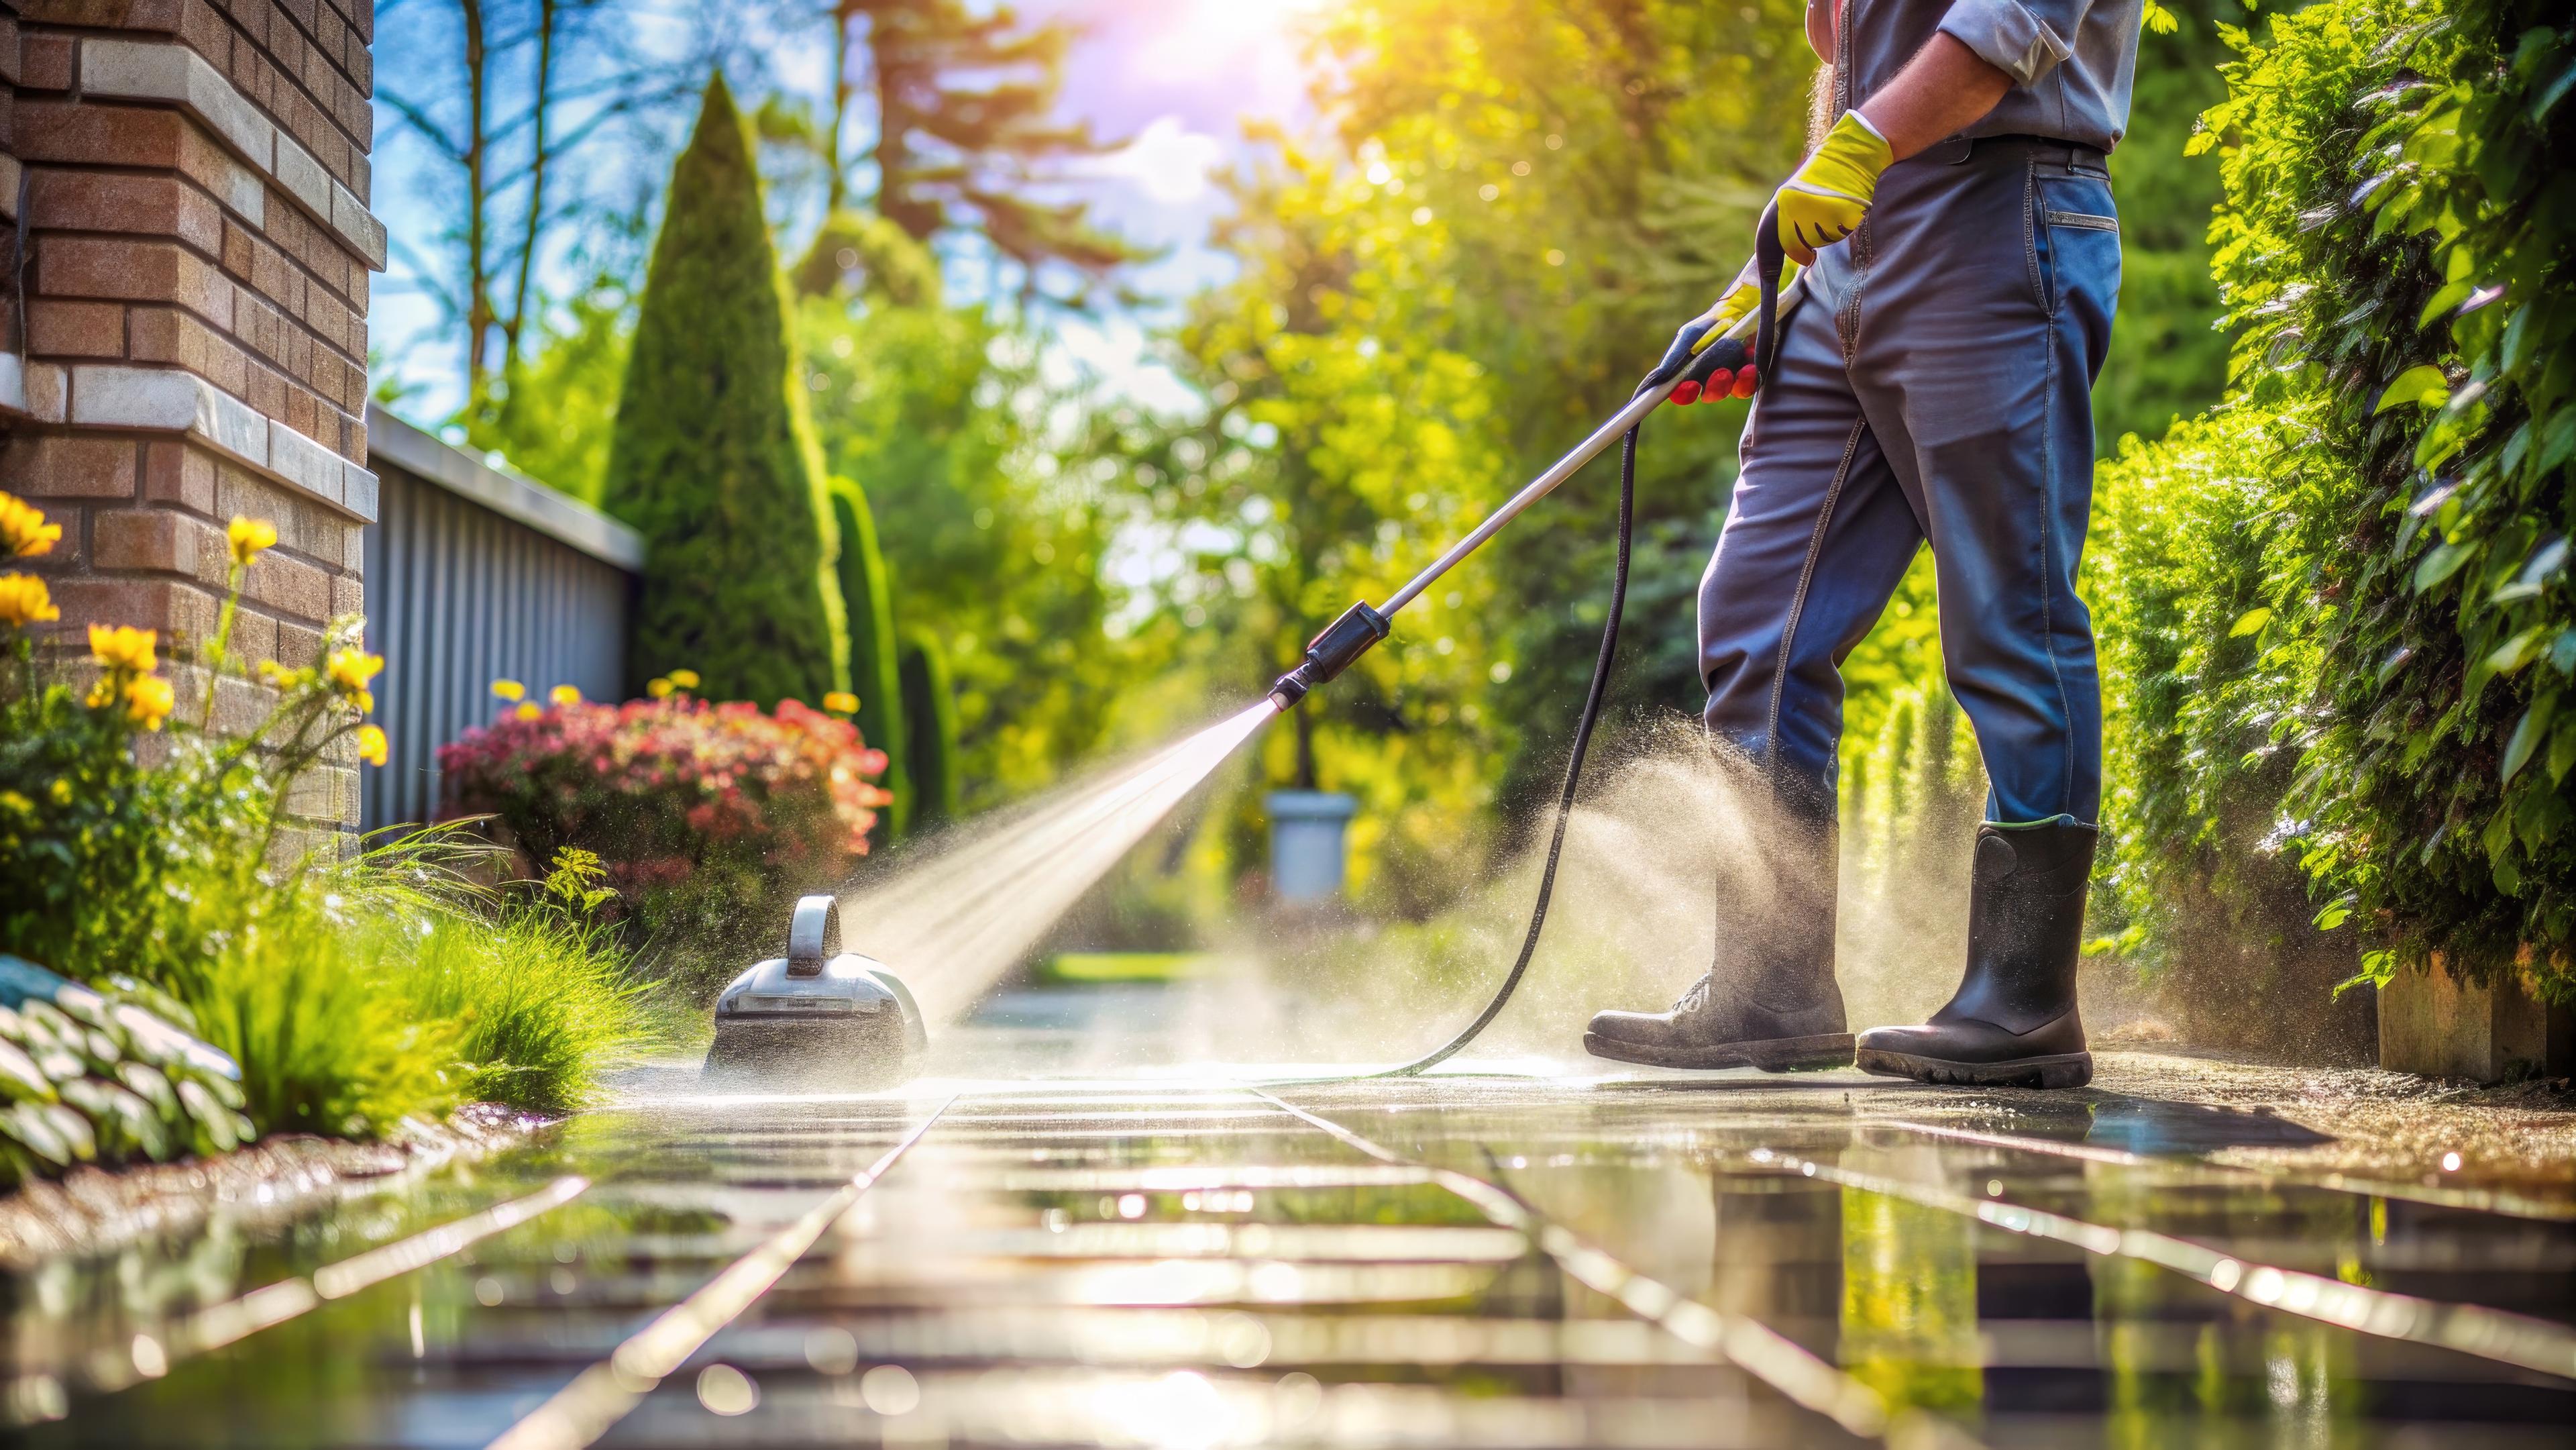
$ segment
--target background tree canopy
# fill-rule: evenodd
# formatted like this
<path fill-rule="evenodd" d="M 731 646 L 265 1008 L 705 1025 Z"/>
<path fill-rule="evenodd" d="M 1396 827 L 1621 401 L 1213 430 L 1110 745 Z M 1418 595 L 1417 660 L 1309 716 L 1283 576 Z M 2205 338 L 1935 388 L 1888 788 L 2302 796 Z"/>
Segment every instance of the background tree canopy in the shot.
<path fill-rule="evenodd" d="M 1670 333 L 1736 269 L 1761 202 L 1799 155 L 1814 68 L 1791 0 L 1721 7 L 1653 0 L 1391 0 L 1319 11 L 1311 37 L 1312 123 L 1250 135 L 1212 238 L 1234 273 L 1171 302 L 1157 337 L 1190 403 L 1152 408 L 1065 369 L 1042 297 L 1093 298 L 1137 256 L 1037 174 L 1103 148 L 1052 114 L 1066 34 L 939 0 L 841 0 L 813 14 L 839 46 L 830 94 L 761 108 L 773 225 L 797 263 L 793 386 L 829 471 L 872 513 L 898 681 L 905 761 L 940 778 L 910 789 L 922 816 L 994 805 L 1253 694 L 1350 600 L 1383 594 L 1621 401 Z M 2083 581 L 2100 615 L 2114 744 L 2100 943 L 2149 975 L 2254 1012 L 2291 1012 L 2336 980 L 2439 957 L 2473 973 L 2526 959 L 2559 984 L 2570 932 L 2563 778 L 2576 759 L 2564 569 L 2571 414 L 2564 312 L 2568 23 L 2531 0 L 2332 0 L 2254 17 L 2236 0 L 2153 6 L 2129 134 L 2113 160 L 2128 247 L 2116 345 L 2096 395 L 2099 518 Z M 1602 616 L 1613 496 L 1608 468 L 1576 481 L 1406 615 L 1397 637 L 1264 742 L 1189 844 L 1140 867 L 1139 893 L 1218 911 L 1265 867 L 1261 788 L 1300 783 L 1358 794 L 1353 884 L 1369 912 L 1424 917 L 1481 879 L 1555 775 Z M 1973 754 L 1940 685 L 1930 571 L 1919 566 L 1847 668 L 1846 796 L 1854 850 L 1877 862 L 1974 803 Z M 1698 708 L 1691 602 L 1731 487 L 1741 402 L 1655 419 L 1640 480 L 1639 552 L 1616 702 L 1623 725 Z M 605 266 L 600 284 L 555 310 L 507 419 L 476 422 L 577 489 L 601 471 L 598 435 L 632 351 L 632 282 Z"/>

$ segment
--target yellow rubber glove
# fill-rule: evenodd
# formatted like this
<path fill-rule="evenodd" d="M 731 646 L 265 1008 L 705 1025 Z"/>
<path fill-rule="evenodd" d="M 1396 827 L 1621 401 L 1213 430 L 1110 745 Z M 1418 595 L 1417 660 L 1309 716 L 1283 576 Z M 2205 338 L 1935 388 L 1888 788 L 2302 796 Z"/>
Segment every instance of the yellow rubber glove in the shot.
<path fill-rule="evenodd" d="M 1893 159 L 1890 144 L 1854 110 L 1842 114 L 1823 142 L 1776 194 L 1779 238 L 1787 255 L 1803 264 L 1812 264 L 1817 249 L 1843 239 L 1859 227 L 1871 202 L 1878 178 Z"/>
<path fill-rule="evenodd" d="M 1749 260 L 1713 306 L 1684 329 L 1690 355 L 1698 357 L 1759 305 L 1760 289 L 1753 262 Z M 1750 397 L 1758 385 L 1756 370 L 1748 363 L 1730 371 L 1711 366 L 1691 367 L 1669 397 L 1671 402 L 1682 405 L 1729 396 Z M 1785 290 L 1800 270 L 1794 263 L 1784 267 L 1780 286 Z"/>

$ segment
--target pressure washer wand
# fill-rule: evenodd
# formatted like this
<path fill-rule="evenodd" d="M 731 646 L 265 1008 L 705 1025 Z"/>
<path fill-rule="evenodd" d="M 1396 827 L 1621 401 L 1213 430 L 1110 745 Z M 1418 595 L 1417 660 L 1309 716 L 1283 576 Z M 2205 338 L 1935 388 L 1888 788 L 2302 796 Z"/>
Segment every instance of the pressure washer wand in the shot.
<path fill-rule="evenodd" d="M 1311 641 L 1300 664 L 1275 682 L 1268 695 L 1282 712 L 1295 707 L 1312 688 L 1333 679 L 1391 632 L 1391 619 L 1450 570 L 1489 541 L 1539 499 L 1544 498 L 1634 428 L 1672 393 L 1683 371 L 1678 368 L 1640 389 L 1625 406 L 1387 599 L 1383 609 L 1360 600 Z M 1742 357 L 1726 366 L 1731 370 L 1752 356 L 1751 340 L 1763 313 L 1757 311 L 1733 324 L 1710 348 L 1734 348 Z M 1785 310 L 1805 286 L 1803 273 L 1778 294 L 1778 310 Z"/>
<path fill-rule="evenodd" d="M 1695 371 L 1705 376 L 1752 362 L 1763 382 L 1771 382 L 1779 341 L 1779 317 L 1804 286 L 1803 271 L 1785 291 L 1779 283 L 1784 265 L 1774 204 L 1757 224 L 1756 268 L 1761 289 L 1755 312 L 1697 351 L 1657 366 L 1619 413 L 1508 501 L 1395 595 L 1382 612 L 1362 600 L 1315 638 L 1300 665 L 1274 685 L 1269 699 L 1282 711 L 1295 706 L 1314 685 L 1332 679 L 1390 632 L 1389 618 L 1534 503 L 1607 448 L 1613 437 L 1622 440 L 1613 573 L 1600 646 L 1575 730 L 1526 934 L 1514 962 L 1473 1021 L 1436 1050 L 1406 1063 L 1359 1076 L 1377 1078 L 1418 1075 L 1449 1059 L 1475 1040 L 1509 1003 L 1533 960 L 1546 919 L 1591 736 L 1598 722 L 1619 638 L 1630 568 L 1637 447 L 1643 417 L 1667 399 L 1682 378 Z M 1743 334 L 1754 332 L 1749 350 Z"/>

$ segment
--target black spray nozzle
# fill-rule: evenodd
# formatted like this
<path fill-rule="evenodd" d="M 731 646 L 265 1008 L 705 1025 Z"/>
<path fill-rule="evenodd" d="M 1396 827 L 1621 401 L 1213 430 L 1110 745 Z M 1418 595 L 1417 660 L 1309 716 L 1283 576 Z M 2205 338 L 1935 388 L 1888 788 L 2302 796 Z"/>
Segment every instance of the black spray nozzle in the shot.
<path fill-rule="evenodd" d="M 1387 619 L 1365 601 L 1356 603 L 1311 641 L 1299 666 L 1277 680 L 1268 695 L 1283 712 L 1295 706 L 1314 686 L 1333 680 L 1361 655 L 1388 636 L 1391 627 Z"/>

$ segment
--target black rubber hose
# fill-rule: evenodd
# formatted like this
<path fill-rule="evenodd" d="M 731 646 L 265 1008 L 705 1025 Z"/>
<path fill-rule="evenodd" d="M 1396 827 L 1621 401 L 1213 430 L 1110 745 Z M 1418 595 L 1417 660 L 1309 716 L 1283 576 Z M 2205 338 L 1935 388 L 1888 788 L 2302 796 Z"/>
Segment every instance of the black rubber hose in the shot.
<path fill-rule="evenodd" d="M 1753 358 L 1758 382 L 1766 386 L 1772 378 L 1778 346 L 1778 296 L 1786 258 L 1778 227 L 1778 208 L 1776 200 L 1767 207 L 1757 225 L 1755 262 L 1759 285 L 1759 311 Z"/>
<path fill-rule="evenodd" d="M 1569 823 L 1591 739 L 1600 716 L 1618 642 L 1630 570 L 1636 461 L 1640 428 L 1632 427 L 1622 438 L 1615 569 L 1606 621 L 1583 709 L 1579 717 L 1556 810 L 1550 842 L 1524 942 L 1507 976 L 1477 1017 L 1440 1049 L 1404 1065 L 1365 1077 L 1415 1076 L 1450 1058 L 1474 1041 L 1495 1019 L 1514 994 L 1532 962 L 1549 909 Z"/>
<path fill-rule="evenodd" d="M 1548 912 L 1580 778 L 1603 703 L 1619 636 L 1630 569 L 1636 456 L 1640 429 L 1634 426 L 1623 436 L 1617 521 L 1617 550 L 1612 592 L 1601 645 L 1577 727 L 1557 806 L 1549 847 L 1523 945 L 1507 976 L 1476 1018 L 1441 1048 L 1412 1062 L 1356 1079 L 1417 1075 L 1455 1055 L 1479 1037 L 1509 1002 L 1532 962 Z M 1761 385 L 1770 385 L 1779 344 L 1778 300 L 1786 253 L 1779 237 L 1776 200 L 1763 214 L 1757 226 L 1756 263 L 1760 295 L 1753 359 Z M 1640 385 L 1640 393 L 1664 380 L 1660 372 Z"/>

